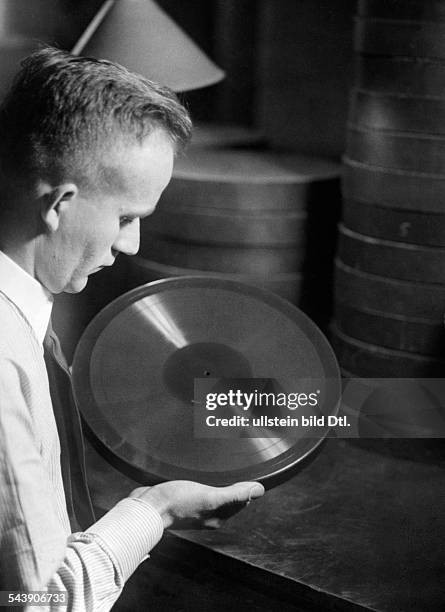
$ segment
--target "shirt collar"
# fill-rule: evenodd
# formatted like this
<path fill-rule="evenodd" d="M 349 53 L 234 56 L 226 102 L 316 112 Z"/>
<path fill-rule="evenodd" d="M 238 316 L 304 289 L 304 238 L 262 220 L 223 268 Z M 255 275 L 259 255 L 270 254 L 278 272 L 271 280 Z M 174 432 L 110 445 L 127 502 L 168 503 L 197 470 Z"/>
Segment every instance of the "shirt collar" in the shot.
<path fill-rule="evenodd" d="M 0 291 L 4 293 L 16 306 L 27 320 L 35 333 L 40 343 L 42 344 L 49 324 L 53 302 L 53 298 L 52 294 L 22 268 L 9 257 L 0 250 Z"/>

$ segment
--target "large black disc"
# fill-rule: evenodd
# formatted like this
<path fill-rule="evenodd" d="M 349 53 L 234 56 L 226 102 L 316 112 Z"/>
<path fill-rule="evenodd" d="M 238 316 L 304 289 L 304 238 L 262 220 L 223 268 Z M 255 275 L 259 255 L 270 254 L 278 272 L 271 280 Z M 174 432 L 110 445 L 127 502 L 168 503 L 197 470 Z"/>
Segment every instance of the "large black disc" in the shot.
<path fill-rule="evenodd" d="M 339 369 L 332 349 L 323 335 L 306 315 L 286 301 L 271 293 L 249 285 L 210 277 L 185 277 L 163 280 L 138 287 L 111 303 L 88 326 L 77 348 L 73 365 L 73 380 L 75 397 L 90 433 L 106 457 L 119 469 L 146 484 L 175 479 L 188 479 L 214 485 L 224 485 L 240 480 L 268 480 L 292 468 L 318 446 L 327 429 L 316 435 L 298 427 L 283 432 L 273 428 L 261 430 L 261 436 L 226 439 L 196 437 L 194 430 L 194 380 L 206 376 L 218 379 L 249 378 L 264 378 L 288 382 L 295 392 L 304 380 L 319 380 L 322 400 L 319 408 L 324 415 L 337 414 L 340 390 Z"/>

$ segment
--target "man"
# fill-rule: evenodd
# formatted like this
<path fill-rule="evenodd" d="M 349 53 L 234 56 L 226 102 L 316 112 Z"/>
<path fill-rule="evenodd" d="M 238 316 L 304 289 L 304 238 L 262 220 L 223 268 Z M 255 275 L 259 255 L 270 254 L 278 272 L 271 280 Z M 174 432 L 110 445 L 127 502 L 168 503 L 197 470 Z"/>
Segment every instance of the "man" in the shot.
<path fill-rule="evenodd" d="M 26 61 L 0 111 L 0 586 L 0 590 L 67 590 L 70 610 L 109 610 L 130 575 L 160 539 L 164 528 L 218 526 L 220 513 L 231 514 L 265 492 L 261 485 L 251 482 L 218 489 L 181 481 L 139 488 L 86 530 L 71 533 L 66 501 L 69 476 L 62 478 L 59 440 L 70 437 L 55 417 L 42 347 L 50 318 L 53 293 L 82 291 L 90 274 L 112 264 L 119 253 L 136 254 L 139 244 L 139 219 L 152 213 L 171 176 L 175 152 L 187 141 L 191 127 L 188 115 L 171 92 L 110 63 L 75 57 L 49 47 L 33 54 Z"/>

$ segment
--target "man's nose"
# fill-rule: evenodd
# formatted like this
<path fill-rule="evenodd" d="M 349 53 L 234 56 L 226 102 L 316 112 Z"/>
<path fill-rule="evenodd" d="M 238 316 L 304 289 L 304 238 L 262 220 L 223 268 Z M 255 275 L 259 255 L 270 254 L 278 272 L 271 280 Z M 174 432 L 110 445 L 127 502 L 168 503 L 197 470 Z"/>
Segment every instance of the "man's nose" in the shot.
<path fill-rule="evenodd" d="M 139 219 L 134 219 L 131 223 L 121 228 L 118 236 L 113 246 L 113 250 L 114 250 L 127 255 L 134 255 L 138 252 L 140 244 L 140 223 Z"/>

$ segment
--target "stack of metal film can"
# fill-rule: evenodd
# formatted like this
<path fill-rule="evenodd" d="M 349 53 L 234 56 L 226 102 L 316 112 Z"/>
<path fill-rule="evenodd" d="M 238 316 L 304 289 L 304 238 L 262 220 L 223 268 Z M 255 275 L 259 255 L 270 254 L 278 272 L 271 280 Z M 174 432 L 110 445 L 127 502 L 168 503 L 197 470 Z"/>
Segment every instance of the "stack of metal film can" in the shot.
<path fill-rule="evenodd" d="M 356 85 L 351 96 L 346 154 L 344 158 L 343 211 L 336 262 L 335 313 L 332 337 L 344 374 L 366 377 L 442 377 L 445 371 L 445 336 L 444 323 L 445 301 L 445 3 L 441 0 L 360 0 L 358 7 L 355 47 L 357 62 Z"/>
<path fill-rule="evenodd" d="M 300 306 L 319 321 L 327 317 L 328 292 L 332 284 L 332 266 L 340 204 L 340 164 L 319 158 L 278 152 L 252 146 L 234 146 L 233 133 L 229 140 L 229 146 L 224 146 L 224 132 L 219 129 L 218 144 L 201 139 L 202 143 L 192 145 L 185 156 L 177 160 L 171 182 L 163 194 L 155 213 L 141 222 L 141 244 L 139 254 L 128 261 L 130 286 L 135 286 L 165 277 L 207 275 L 252 284 L 271 291 Z"/>

